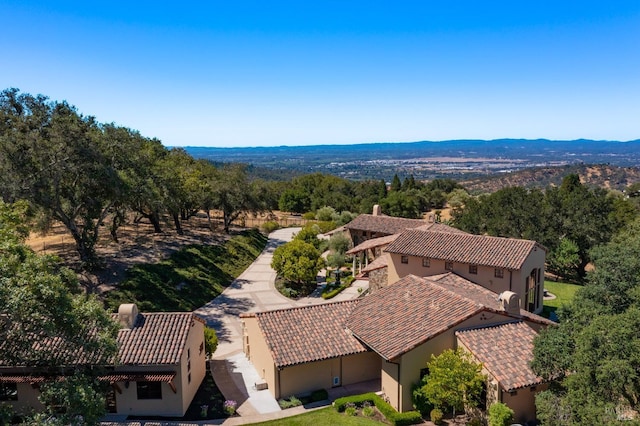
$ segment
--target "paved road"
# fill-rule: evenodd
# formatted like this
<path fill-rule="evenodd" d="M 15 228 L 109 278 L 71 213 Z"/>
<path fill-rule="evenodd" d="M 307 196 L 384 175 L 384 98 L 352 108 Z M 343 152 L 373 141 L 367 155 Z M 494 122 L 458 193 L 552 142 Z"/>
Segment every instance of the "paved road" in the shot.
<path fill-rule="evenodd" d="M 239 402 L 238 412 L 243 418 L 280 412 L 279 406 L 268 390 L 256 391 L 253 385 L 260 378 L 252 364 L 247 360 L 242 351 L 242 332 L 239 314 L 244 313 L 285 308 L 327 302 L 317 294 L 294 301 L 281 295 L 274 287 L 276 273 L 270 266 L 274 249 L 290 240 L 301 228 L 282 228 L 271 233 L 266 247 L 257 259 L 219 296 L 194 312 L 205 320 L 209 326 L 215 328 L 218 336 L 218 347 L 211 362 L 211 369 L 216 382 L 226 399 L 232 399 Z M 359 293 L 358 288 L 368 288 L 368 282 L 356 281 L 352 286 L 329 301 L 347 300 L 357 297 Z"/>

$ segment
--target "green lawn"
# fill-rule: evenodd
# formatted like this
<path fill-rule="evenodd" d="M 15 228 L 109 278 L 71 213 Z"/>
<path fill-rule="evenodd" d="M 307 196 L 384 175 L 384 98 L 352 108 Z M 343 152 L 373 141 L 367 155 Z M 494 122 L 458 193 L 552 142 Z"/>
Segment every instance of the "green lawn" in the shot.
<path fill-rule="evenodd" d="M 299 415 L 281 419 L 265 422 L 257 423 L 257 425 L 300 426 L 311 425 L 315 426 L 354 425 L 379 425 L 383 423 L 361 416 L 349 416 L 343 413 L 339 413 L 332 407 L 328 407 Z"/>
<path fill-rule="evenodd" d="M 256 230 L 249 230 L 235 236 L 222 245 L 195 245 L 186 247 L 173 254 L 170 258 L 154 264 L 137 265 L 127 271 L 127 278 L 114 290 L 108 293 L 106 302 L 109 309 L 114 310 L 122 303 L 136 303 L 141 312 L 192 311 L 216 297 L 239 275 L 252 263 L 265 247 L 267 238 Z"/>
<path fill-rule="evenodd" d="M 544 288 L 557 297 L 556 299 L 548 300 L 544 300 L 544 306 L 542 316 L 549 317 L 550 313 L 556 311 L 561 306 L 570 302 L 573 298 L 576 292 L 581 286 L 573 284 L 549 281 L 545 281 Z"/>

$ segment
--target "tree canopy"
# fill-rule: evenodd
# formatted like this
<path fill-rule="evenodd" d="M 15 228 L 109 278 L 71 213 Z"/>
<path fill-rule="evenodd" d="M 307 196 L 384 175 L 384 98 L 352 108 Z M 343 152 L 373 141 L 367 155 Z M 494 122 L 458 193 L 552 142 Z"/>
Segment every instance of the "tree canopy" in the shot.
<path fill-rule="evenodd" d="M 61 266 L 57 258 L 47 255 L 37 255 L 23 244 L 25 234 L 20 223 L 26 216 L 25 204 L 9 205 L 0 201 L 0 342 L 1 364 L 7 366 L 21 365 L 36 366 L 58 372 L 62 371 L 70 378 L 62 383 L 44 383 L 41 398 L 47 413 L 59 419 L 61 424 L 77 424 L 76 418 L 81 415 L 86 424 L 94 424 L 104 412 L 104 397 L 95 377 L 99 370 L 96 366 L 105 366 L 116 362 L 117 346 L 116 341 L 118 326 L 104 309 L 98 300 L 81 292 L 75 274 Z M 79 354 L 85 354 L 85 359 L 89 360 L 87 365 L 78 364 Z M 56 413 L 56 408 L 62 400 L 66 413 Z"/>
<path fill-rule="evenodd" d="M 640 339 L 640 242 L 640 218 L 627 226 L 607 244 L 594 249 L 591 254 L 595 269 L 587 275 L 587 284 L 578 291 L 572 303 L 559 311 L 560 324 L 542 332 L 535 342 L 534 357 L 531 368 L 543 377 L 558 380 L 560 384 L 540 396 L 539 410 L 549 424 L 593 424 L 594 420 L 601 424 L 616 420 L 616 415 L 627 407 L 634 410 L 640 408 Z"/>

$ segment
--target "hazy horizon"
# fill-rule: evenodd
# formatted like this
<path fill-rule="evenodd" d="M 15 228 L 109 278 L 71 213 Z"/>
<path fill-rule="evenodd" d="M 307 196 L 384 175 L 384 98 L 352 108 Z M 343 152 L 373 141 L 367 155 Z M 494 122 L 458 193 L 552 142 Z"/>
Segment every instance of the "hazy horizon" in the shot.
<path fill-rule="evenodd" d="M 615 2 L 584 1 L 577 5 L 548 1 L 531 3 L 462 1 L 451 4 L 416 1 L 369 1 L 306 3 L 287 1 L 261 2 L 103 2 L 25 0 L 18 3 L 0 0 L 0 10 L 6 35 L 0 41 L 6 66 L 0 68 L 1 89 L 12 87 L 75 105 L 81 113 L 141 131 L 144 136 L 159 138 L 166 146 L 237 147 L 333 145 L 422 141 L 520 139 L 576 140 L 581 139 L 628 141 L 638 139 L 640 111 L 640 56 L 637 51 L 640 40 L 640 1 L 623 0 Z"/>

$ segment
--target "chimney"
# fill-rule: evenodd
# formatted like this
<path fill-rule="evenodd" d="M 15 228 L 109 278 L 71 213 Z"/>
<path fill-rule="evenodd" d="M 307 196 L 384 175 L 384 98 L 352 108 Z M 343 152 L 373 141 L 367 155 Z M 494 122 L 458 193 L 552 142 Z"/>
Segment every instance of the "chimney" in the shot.
<path fill-rule="evenodd" d="M 428 213 L 427 216 L 427 222 L 430 223 L 435 223 L 435 214 L 433 213 Z"/>
<path fill-rule="evenodd" d="M 382 213 L 380 205 L 377 204 L 373 206 L 373 216 L 378 216 L 382 215 Z"/>
<path fill-rule="evenodd" d="M 132 304 L 120 304 L 118 311 L 118 319 L 120 324 L 124 328 L 132 329 L 135 325 L 138 314 L 138 310 L 136 305 L 131 303 Z"/>
<path fill-rule="evenodd" d="M 510 314 L 515 315 L 520 315 L 520 303 L 519 296 L 515 293 L 511 291 L 505 291 L 499 294 L 499 300 L 503 309 L 503 310 Z"/>

